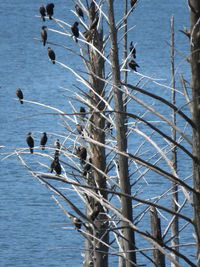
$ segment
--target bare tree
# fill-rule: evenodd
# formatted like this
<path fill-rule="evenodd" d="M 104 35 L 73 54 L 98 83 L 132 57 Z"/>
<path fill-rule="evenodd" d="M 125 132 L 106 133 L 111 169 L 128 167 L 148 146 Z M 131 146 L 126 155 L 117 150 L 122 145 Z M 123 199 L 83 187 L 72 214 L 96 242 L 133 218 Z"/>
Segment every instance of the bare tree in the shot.
<path fill-rule="evenodd" d="M 138 266 L 142 264 L 160 266 L 165 266 L 165 260 L 176 266 L 197 266 L 190 254 L 197 248 L 197 265 L 200 266 L 200 245 L 199 235 L 200 231 L 199 158 L 200 141 L 199 132 L 199 83 L 198 78 L 199 70 L 199 30 L 200 4 L 196 1 L 188 1 L 191 9 L 191 31 L 186 35 L 190 37 L 191 49 L 192 83 L 193 96 L 193 119 L 179 108 L 181 104 L 176 102 L 174 93 L 172 101 L 152 92 L 148 86 L 172 87 L 164 84 L 157 78 L 153 78 L 137 72 L 137 63 L 132 58 L 132 51 L 127 54 L 128 21 L 129 17 L 137 6 L 137 1 L 131 1 L 131 5 L 124 0 L 125 12 L 120 13 L 120 20 L 116 20 L 114 1 L 77 1 L 75 16 L 84 29 L 84 33 L 73 31 L 73 36 L 78 52 L 67 47 L 62 44 L 46 42 L 54 46 L 60 46 L 78 56 L 86 71 L 77 71 L 70 63 L 56 61 L 55 57 L 50 57 L 56 65 L 64 68 L 77 77 L 79 83 L 75 84 L 75 90 L 70 90 L 71 96 L 85 106 L 79 111 L 70 101 L 72 112 L 67 114 L 61 110 L 39 103 L 24 100 L 22 101 L 44 106 L 52 111 L 52 116 L 59 116 L 67 132 L 62 137 L 61 144 L 53 147 L 45 145 L 45 155 L 34 148 L 34 152 L 51 160 L 51 175 L 48 166 L 40 163 L 47 172 L 38 172 L 30 168 L 23 158 L 23 153 L 29 153 L 21 149 L 15 152 L 23 165 L 27 167 L 33 176 L 64 201 L 64 205 L 54 196 L 56 202 L 66 215 L 75 228 L 86 239 L 84 266 L 108 266 L 109 257 L 118 256 L 120 266 Z M 179 160 L 177 151 L 181 152 L 193 166 L 193 185 L 189 180 L 190 176 L 185 170 L 179 175 L 176 164 Z M 48 29 L 71 39 L 71 25 L 57 18 L 53 17 L 54 22 L 61 30 Z M 64 190 L 58 189 L 58 183 L 62 183 L 67 189 L 71 188 L 80 199 L 80 206 L 74 204 Z M 171 49 L 173 85 L 173 92 L 183 93 L 175 88 L 174 52 L 175 47 L 172 34 Z M 185 234 L 188 229 L 196 233 L 196 241 L 189 243 L 185 238 Z M 188 98 L 185 81 L 181 75 L 182 87 L 188 105 Z M 133 85 L 127 82 L 127 75 L 137 75 Z M 172 190 L 180 195 L 180 201 L 174 193 L 174 207 L 170 203 Z M 190 214 L 185 214 L 183 209 L 189 209 L 191 214 L 194 210 L 195 220 L 191 219 Z M 124 40 L 123 57 L 120 58 L 121 40 Z M 193 140 L 185 133 L 188 129 L 193 131 Z M 128 147 L 128 140 L 134 140 L 134 149 Z M 181 246 L 189 248 L 190 253 L 186 254 Z M 128 108 L 131 103 L 136 109 L 130 111 Z M 164 189 L 160 188 L 159 182 L 165 184 Z M 180 127 L 176 122 L 179 118 L 182 123 Z M 182 243 L 177 242 L 173 239 L 182 239 Z M 121 28 L 125 29 L 120 39 Z M 149 214 L 153 215 L 150 223 Z M 172 120 L 168 114 L 173 114 Z M 171 160 L 171 151 L 174 158 Z M 77 27 L 77 23 L 72 26 Z M 122 72 L 124 77 L 122 82 Z M 82 207 L 86 209 L 84 213 Z"/>

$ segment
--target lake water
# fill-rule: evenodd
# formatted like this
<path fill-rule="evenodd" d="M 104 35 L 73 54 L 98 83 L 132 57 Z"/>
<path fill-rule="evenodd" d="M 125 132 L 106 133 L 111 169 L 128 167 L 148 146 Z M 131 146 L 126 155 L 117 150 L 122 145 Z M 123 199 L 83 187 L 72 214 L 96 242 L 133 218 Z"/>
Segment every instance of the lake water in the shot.
<path fill-rule="evenodd" d="M 40 38 L 41 19 L 34 15 L 38 15 L 38 7 L 48 2 L 20 0 L 10 0 L 8 1 L 0 1 L 0 32 L 1 36 L 0 51 L 1 62 L 0 67 L 0 145 L 6 147 L 1 150 L 3 158 L 17 149 L 26 147 L 26 134 L 30 131 L 34 133 L 34 138 L 38 143 L 42 132 L 47 132 L 49 137 L 49 145 L 53 144 L 55 138 L 54 134 L 63 135 L 64 129 L 57 117 L 48 115 L 41 116 L 41 113 L 49 111 L 44 108 L 28 103 L 21 105 L 16 100 L 15 91 L 18 86 L 23 90 L 25 99 L 51 105 L 65 112 L 71 112 L 71 108 L 68 103 L 70 94 L 59 87 L 74 89 L 73 85 L 79 85 L 75 78 L 67 71 L 59 66 L 50 63 L 47 54 L 47 48 L 32 38 Z M 43 266 L 47 267 L 74 266 L 81 266 L 82 260 L 79 248 L 85 248 L 80 236 L 66 218 L 65 214 L 57 207 L 48 190 L 35 180 L 20 163 L 16 156 L 12 156 L 1 162 L 0 175 L 0 209 L 1 213 L 0 224 L 0 266 L 30 267 Z M 189 19 L 186 1 L 180 0 L 174 1 L 140 0 L 136 11 L 132 14 L 129 26 L 137 25 L 128 37 L 137 43 L 137 61 L 140 66 L 139 71 L 148 76 L 166 79 L 165 83 L 170 84 L 170 68 L 169 47 L 167 43 L 170 39 L 169 28 L 171 15 L 175 16 L 176 47 L 183 53 L 188 53 L 187 39 L 178 30 L 189 25 Z M 71 25 L 74 21 L 76 16 L 69 10 L 73 9 L 72 1 L 59 0 L 55 2 L 55 17 L 65 20 Z M 82 68 L 77 63 L 77 58 L 72 56 L 70 52 L 59 47 L 55 47 L 57 60 L 70 65 L 78 71 Z M 71 48 L 78 49 L 71 38 L 62 36 L 48 31 L 49 41 L 61 43 Z M 180 55 L 176 55 L 178 71 L 181 69 L 189 78 L 189 68 Z M 151 85 L 150 89 L 166 98 L 170 95 L 169 89 Z M 41 168 L 35 163 L 42 158 L 33 155 L 23 155 L 32 167 Z M 122 5 L 120 0 L 115 0 L 117 16 L 119 17 Z M 133 83 L 140 78 L 134 74 L 128 81 Z M 54 29 L 54 21 L 46 21 L 47 26 Z M 70 198 L 76 203 L 76 198 L 71 191 Z M 116 265 L 116 259 L 113 259 L 112 266 Z M 161 182 L 161 192 L 165 189 Z M 74 103 L 77 109 L 80 103 Z M 45 163 L 50 164 L 48 158 Z"/>

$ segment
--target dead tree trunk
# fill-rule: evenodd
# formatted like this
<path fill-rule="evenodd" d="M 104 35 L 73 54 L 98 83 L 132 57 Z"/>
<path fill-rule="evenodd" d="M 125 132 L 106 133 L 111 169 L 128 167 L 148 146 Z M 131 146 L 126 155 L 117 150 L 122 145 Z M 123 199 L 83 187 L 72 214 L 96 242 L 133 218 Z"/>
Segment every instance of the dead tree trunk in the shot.
<path fill-rule="evenodd" d="M 192 81 L 192 86 L 193 108 L 193 121 L 195 124 L 195 128 L 193 128 L 193 155 L 197 158 L 193 163 L 193 176 L 194 188 L 198 193 L 193 195 L 194 205 L 194 216 L 196 232 L 197 252 L 197 266 L 200 266 L 200 193 L 199 195 L 200 189 L 200 164 L 199 166 L 200 158 L 200 0 L 190 0 L 188 1 L 190 8 L 191 19 L 190 32 L 191 63 Z"/>
<path fill-rule="evenodd" d="M 103 111 L 105 106 L 103 101 L 101 99 L 103 96 L 104 82 L 101 80 L 104 79 L 104 59 L 90 46 L 88 46 L 89 59 L 90 65 L 90 83 L 92 88 L 89 93 L 90 97 L 90 107 L 91 114 L 89 128 L 89 134 L 94 140 L 104 144 L 105 142 L 105 134 L 104 130 L 105 126 L 105 120 L 101 114 Z M 89 204 L 93 212 L 98 207 L 100 211 L 95 219 L 93 220 L 96 228 L 90 227 L 90 233 L 92 237 L 88 238 L 91 240 L 86 240 L 86 249 L 85 266 L 105 267 L 108 266 L 108 247 L 102 243 L 97 240 L 97 238 L 108 244 L 109 240 L 108 229 L 107 217 L 105 211 L 99 202 L 98 202 L 91 197 L 87 199 L 89 199 Z M 104 175 L 98 171 L 98 169 L 105 173 L 106 163 L 105 148 L 93 144 L 89 144 L 89 149 L 91 157 L 91 162 L 95 167 L 92 173 L 92 181 L 90 181 L 90 185 L 101 188 L 106 188 L 106 179 Z M 103 32 L 97 30 L 97 27 L 96 27 L 90 31 L 89 37 L 87 41 L 92 43 L 98 50 L 102 52 L 103 46 Z M 98 15 L 95 6 L 92 4 L 89 12 L 90 22 L 91 25 Z M 107 198 L 107 194 L 99 189 L 98 193 L 100 198 Z"/>
<path fill-rule="evenodd" d="M 124 111 L 123 100 L 123 93 L 116 88 L 120 86 L 120 71 L 118 53 L 117 36 L 117 32 L 115 24 L 114 14 L 113 1 L 111 0 L 107 0 L 108 10 L 108 14 L 110 31 L 111 47 L 112 66 L 113 84 L 113 88 L 115 104 L 115 110 L 116 112 L 120 111 Z M 128 223 L 122 221 L 122 227 L 124 228 L 123 233 L 124 238 L 123 243 L 124 244 L 123 249 L 126 256 L 126 267 L 134 266 L 134 263 L 136 263 L 136 256 L 134 251 L 135 249 L 135 240 L 134 233 L 133 229 L 129 227 Z M 127 148 L 127 142 L 126 129 L 125 125 L 126 116 L 123 114 L 116 113 L 116 119 L 115 117 L 117 136 L 117 142 L 118 150 L 126 152 Z M 118 158 L 119 164 L 120 187 L 122 193 L 131 194 L 131 189 L 128 172 L 128 159 L 120 154 Z M 132 221 L 132 203 L 130 199 L 125 197 L 121 197 L 122 215 L 129 220 Z"/>
<path fill-rule="evenodd" d="M 150 211 L 151 211 L 150 215 L 151 219 L 151 229 L 152 235 L 155 239 L 158 244 L 162 246 L 163 242 L 161 231 L 161 227 L 160 218 L 158 217 L 156 209 L 153 207 L 151 207 Z M 153 256 L 154 266 L 157 267 L 165 267 L 165 257 L 159 250 L 155 249 L 153 251 Z"/>
<path fill-rule="evenodd" d="M 175 105 L 176 103 L 175 79 L 175 75 L 174 56 L 174 17 L 172 17 L 171 20 L 171 65 L 172 83 L 171 88 L 172 86 L 172 104 Z M 171 243 L 175 250 L 179 251 L 178 247 L 179 241 L 179 226 L 178 217 L 174 215 L 174 218 L 171 229 L 171 233 L 172 239 Z M 178 207 L 178 187 L 176 183 L 172 183 L 173 188 L 172 189 L 172 210 L 177 213 Z M 177 171 L 177 147 L 173 145 L 172 152 L 172 161 L 174 170 Z M 175 126 L 176 124 L 176 113 L 173 109 L 172 114 L 172 120 Z M 176 130 L 172 128 L 172 138 L 175 142 L 177 138 L 176 135 Z M 177 261 L 178 261 L 178 257 L 174 255 L 173 255 L 176 260 Z M 171 267 L 175 267 L 176 266 L 172 263 L 171 262 Z"/>

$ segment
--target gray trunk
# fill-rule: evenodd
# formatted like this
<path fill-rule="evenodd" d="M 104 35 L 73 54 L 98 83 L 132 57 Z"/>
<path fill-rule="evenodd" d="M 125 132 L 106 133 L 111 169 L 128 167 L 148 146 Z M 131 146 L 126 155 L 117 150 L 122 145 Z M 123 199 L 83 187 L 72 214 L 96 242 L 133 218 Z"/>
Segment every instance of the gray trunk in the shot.
<path fill-rule="evenodd" d="M 191 24 L 190 31 L 191 35 L 190 39 L 191 47 L 191 62 L 192 82 L 192 86 L 193 108 L 193 120 L 195 124 L 196 128 L 193 128 L 193 154 L 197 160 L 193 162 L 193 176 L 194 188 L 198 193 L 194 194 L 194 216 L 196 232 L 197 252 L 197 266 L 200 266 L 200 196 L 199 192 L 200 186 L 200 168 L 199 164 L 200 156 L 200 101 L 200 60 L 200 55 L 199 51 L 200 47 L 200 26 L 199 22 L 200 14 L 200 0 L 194 0 L 189 2 L 191 10 Z"/>
<path fill-rule="evenodd" d="M 120 71 L 118 53 L 117 37 L 117 33 L 115 25 L 113 4 L 113 0 L 107 0 L 110 32 L 111 44 L 112 69 L 113 81 L 113 85 L 115 105 L 115 111 L 124 111 L 123 100 L 123 94 L 115 87 L 120 87 Z M 136 256 L 134 251 L 135 249 L 135 240 L 134 233 L 133 229 L 129 227 L 128 223 L 122 221 L 122 227 L 124 227 L 123 234 L 124 237 L 123 244 L 124 253 L 126 254 L 126 266 L 128 267 L 133 266 L 136 261 Z M 116 119 L 115 117 L 117 136 L 117 142 L 118 150 L 126 152 L 127 148 L 127 144 L 126 129 L 125 124 L 126 116 L 123 114 L 116 113 Z M 119 164 L 120 187 L 122 193 L 131 194 L 131 188 L 128 173 L 128 159 L 120 154 L 118 158 Z M 130 199 L 125 197 L 121 197 L 122 213 L 123 216 L 131 221 L 132 221 L 132 203 Z"/>

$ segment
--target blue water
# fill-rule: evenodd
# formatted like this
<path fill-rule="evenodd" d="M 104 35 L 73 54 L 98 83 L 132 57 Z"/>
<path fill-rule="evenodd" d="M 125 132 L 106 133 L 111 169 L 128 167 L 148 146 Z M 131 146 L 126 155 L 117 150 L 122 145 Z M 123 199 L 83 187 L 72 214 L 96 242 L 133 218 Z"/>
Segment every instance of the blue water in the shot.
<path fill-rule="evenodd" d="M 16 150 L 27 146 L 25 141 L 27 132 L 32 131 L 37 144 L 42 132 L 47 131 L 49 138 L 49 145 L 53 144 L 56 133 L 62 137 L 66 132 L 57 116 L 42 115 L 47 109 L 28 103 L 21 105 L 16 101 L 15 90 L 19 86 L 23 91 L 25 99 L 51 105 L 65 112 L 72 112 L 68 103 L 70 94 L 58 86 L 74 90 L 74 85 L 81 86 L 69 72 L 57 65 L 52 65 L 49 61 L 47 54 L 47 48 L 32 38 L 40 38 L 41 19 L 36 16 L 42 1 L 10 0 L 8 1 L 0 1 L 0 33 L 1 37 L 0 52 L 1 63 L 0 68 L 0 145 L 3 146 L 1 158 L 6 157 Z M 0 209 L 1 213 L 0 226 L 0 266 L 13 266 L 17 267 L 36 266 L 54 267 L 67 266 L 81 266 L 82 260 L 80 248 L 84 248 L 83 240 L 70 223 L 63 212 L 58 208 L 49 191 L 28 173 L 15 156 L 11 156 L 1 162 L 0 175 Z M 164 79 L 167 86 L 170 82 L 170 63 L 168 42 L 170 38 L 169 27 L 171 15 L 175 15 L 175 36 L 177 49 L 184 53 L 188 54 L 188 46 L 186 38 L 178 30 L 189 25 L 189 19 L 187 7 L 184 1 L 179 0 L 175 1 L 141 0 L 136 10 L 131 17 L 129 26 L 137 25 L 130 33 L 129 39 L 137 43 L 137 61 L 140 66 L 139 72 L 145 75 Z M 70 24 L 74 23 L 75 17 L 70 11 L 73 7 L 71 1 L 60 0 L 55 2 L 55 17 L 65 20 Z M 73 57 L 68 50 L 55 46 L 54 50 L 58 61 L 65 63 L 79 71 L 83 68 L 77 64 L 77 57 Z M 78 51 L 72 39 L 52 32 L 48 32 L 48 40 L 54 42 L 65 45 Z M 149 89 L 165 98 L 170 98 L 170 90 L 148 82 Z M 179 71 L 186 72 L 186 78 L 189 78 L 189 68 L 180 55 L 176 52 L 176 63 Z M 27 154 L 23 156 L 30 165 L 38 170 L 43 170 L 37 163 L 42 157 Z M 155 180 L 155 174 L 149 173 L 149 181 L 158 185 L 160 193 L 165 191 L 165 182 Z M 134 153 L 137 149 L 135 136 L 134 132 L 130 141 L 129 152 Z M 121 0 L 115 1 L 117 19 L 120 15 L 121 9 Z M 141 78 L 132 73 L 127 80 L 133 84 Z M 143 196 L 145 189 L 139 196 L 148 197 L 155 195 L 158 189 L 154 187 L 149 195 Z M 47 27 L 59 29 L 53 21 L 46 21 Z M 76 203 L 80 201 L 69 191 L 70 199 Z M 190 165 L 184 167 L 188 176 L 190 172 Z M 117 263 L 117 258 L 112 258 L 112 267 Z M 74 106 L 78 109 L 80 103 L 74 102 Z M 51 161 L 47 158 L 44 163 L 49 165 Z M 164 111 L 162 104 L 158 110 Z M 143 113 L 142 109 L 137 112 L 131 107 L 137 113 Z M 182 97 L 180 96 L 179 101 L 181 106 Z M 189 242 L 192 236 L 187 236 Z M 144 180 L 141 185 L 146 186 Z M 183 154 L 183 164 L 185 158 Z"/>

